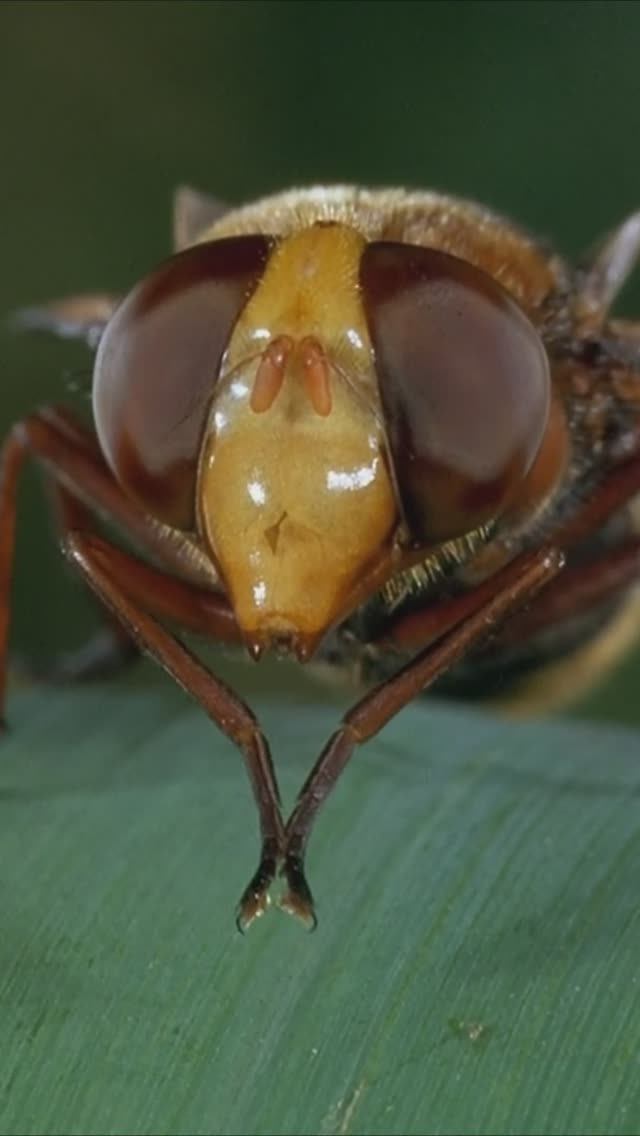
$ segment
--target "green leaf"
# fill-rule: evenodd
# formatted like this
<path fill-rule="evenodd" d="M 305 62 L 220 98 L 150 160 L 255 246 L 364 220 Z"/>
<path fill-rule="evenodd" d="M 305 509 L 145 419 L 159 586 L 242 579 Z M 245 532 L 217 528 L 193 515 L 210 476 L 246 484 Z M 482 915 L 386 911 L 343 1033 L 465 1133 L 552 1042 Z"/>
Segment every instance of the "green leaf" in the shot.
<path fill-rule="evenodd" d="M 637 1133 L 640 1125 L 640 809 L 640 756 L 637 731 L 572 722 L 519 724 L 433 703 L 412 706 L 355 757 L 319 821 L 310 846 L 309 873 L 318 904 L 319 926 L 313 935 L 274 908 L 243 937 L 234 930 L 235 903 L 257 860 L 256 822 L 246 778 L 236 752 L 172 684 L 140 682 L 61 692 L 17 691 L 10 703 L 11 731 L 3 743 L 0 843 L 3 899 L 0 1059 L 2 1133 L 386 1133 Z M 306 702 L 297 697 L 257 703 L 271 737 L 287 802 L 291 800 L 339 710 L 331 701 Z"/>

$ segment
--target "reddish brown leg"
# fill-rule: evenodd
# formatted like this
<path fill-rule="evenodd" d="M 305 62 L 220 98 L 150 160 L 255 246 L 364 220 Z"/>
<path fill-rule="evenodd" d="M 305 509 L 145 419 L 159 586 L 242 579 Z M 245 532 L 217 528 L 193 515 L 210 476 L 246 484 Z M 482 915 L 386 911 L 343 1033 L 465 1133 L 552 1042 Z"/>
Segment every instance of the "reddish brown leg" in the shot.
<path fill-rule="evenodd" d="M 559 571 L 563 563 L 562 555 L 553 550 L 520 556 L 494 578 L 492 595 L 461 623 L 420 653 L 394 676 L 375 687 L 349 711 L 321 754 L 300 793 L 295 807 L 286 825 L 286 844 L 283 870 L 289 888 L 280 904 L 313 926 L 315 921 L 312 897 L 305 878 L 303 862 L 307 843 L 316 814 L 338 779 L 356 747 L 369 740 L 421 691 L 430 685 L 507 616 L 530 598 Z"/>
<path fill-rule="evenodd" d="M 575 546 L 583 539 L 599 529 L 616 511 L 626 505 L 640 490 L 640 453 L 637 454 L 610 471 L 605 480 L 586 504 L 575 514 L 554 532 L 552 538 L 555 545 L 567 551 Z M 640 439 L 636 440 L 636 446 L 640 451 Z"/>
<path fill-rule="evenodd" d="M 500 647 L 523 642 L 536 633 L 593 610 L 598 603 L 605 601 L 640 579 L 640 538 L 636 537 L 591 563 L 564 569 L 558 579 L 552 581 L 532 603 L 514 614 L 492 638 L 493 644 Z M 480 587 L 441 605 L 415 613 L 389 631 L 383 641 L 392 646 L 410 649 L 434 640 L 441 625 L 438 621 L 439 614 L 445 628 L 457 624 L 472 606 L 473 599 L 481 594 Z M 489 581 L 481 587 L 486 591 Z"/>
<path fill-rule="evenodd" d="M 59 528 L 63 537 L 69 531 L 83 531 L 92 547 L 109 549 L 110 559 L 120 578 L 127 580 L 127 592 L 131 600 L 141 605 L 157 617 L 174 622 L 180 627 L 221 642 L 234 643 L 239 642 L 239 632 L 232 612 L 224 598 L 203 588 L 185 584 L 174 576 L 148 565 L 90 532 L 92 527 L 90 510 L 51 479 L 50 485 L 59 519 Z M 121 643 L 134 644 L 118 618 L 110 615 L 101 603 L 101 610 L 109 615 L 109 629 L 118 634 Z"/>
<path fill-rule="evenodd" d="M 239 747 L 244 757 L 259 812 L 262 843 L 260 866 L 242 897 L 237 922 L 241 929 L 264 910 L 284 841 L 278 790 L 267 743 L 252 712 L 225 684 L 207 671 L 198 660 L 148 613 L 154 603 L 159 614 L 215 638 L 237 642 L 237 629 L 225 600 L 202 588 L 192 587 L 145 564 L 97 536 L 72 530 L 74 525 L 86 523 L 88 505 L 132 527 L 143 543 L 157 550 L 157 533 L 148 531 L 145 517 L 122 495 L 105 468 L 93 457 L 91 441 L 69 424 L 46 415 L 36 415 L 14 428 L 2 451 L 0 471 L 0 706 L 4 706 L 10 589 L 14 547 L 18 477 L 26 455 L 38 459 L 53 483 L 67 556 L 77 565 L 89 585 L 140 648 L 156 659 L 202 706 L 219 728 Z"/>
<path fill-rule="evenodd" d="M 560 578 L 551 582 L 541 595 L 526 609 L 517 613 L 496 635 L 495 643 L 499 647 L 516 645 L 549 628 L 559 626 L 564 622 L 594 610 L 601 603 L 611 598 L 640 579 L 640 538 L 636 537 L 592 563 L 565 569 Z"/>
<path fill-rule="evenodd" d="M 412 635 L 420 633 L 428 645 L 398 673 L 375 687 L 349 711 L 321 754 L 299 795 L 296 805 L 287 823 L 284 867 L 289 889 L 282 902 L 287 909 L 314 924 L 313 902 L 304 874 L 304 854 L 314 820 L 321 805 L 333 787 L 356 747 L 371 738 L 399 711 L 495 629 L 493 625 L 503 625 L 505 618 L 523 608 L 543 587 L 548 586 L 563 566 L 565 553 L 601 525 L 640 490 L 640 457 L 635 457 L 612 471 L 585 507 L 553 534 L 553 546 L 536 554 L 522 554 L 496 575 L 469 592 L 417 615 L 400 640 L 406 644 Z M 636 553 L 621 554 L 612 575 L 628 573 Z M 538 602 L 544 602 L 546 588 Z M 566 580 L 564 573 L 557 587 Z"/>
<path fill-rule="evenodd" d="M 156 530 L 142 511 L 124 495 L 102 460 L 94 438 L 60 411 L 48 410 L 33 415 L 14 427 L 4 445 L 0 457 L 0 715 L 4 712 L 11 585 L 15 537 L 17 490 L 20 472 L 26 456 L 31 455 L 44 467 L 52 481 L 65 484 L 77 500 L 76 521 L 80 523 L 77 507 L 107 515 L 136 539 L 139 545 L 160 560 L 171 562 L 171 549 L 165 550 Z M 179 625 L 203 632 L 224 642 L 239 642 L 239 633 L 229 606 L 224 597 L 206 589 L 190 585 L 136 561 L 137 571 L 132 574 L 132 587 L 140 598 L 160 616 L 175 620 Z"/>
<path fill-rule="evenodd" d="M 500 633 L 496 640 L 500 645 L 513 644 L 564 619 L 586 612 L 596 604 L 637 580 L 640 567 L 640 538 L 634 537 L 590 563 L 566 569 L 561 578 L 550 585 L 528 610 L 519 612 Z M 612 471 L 589 502 L 553 534 L 554 545 L 567 552 L 608 520 L 611 515 L 626 504 L 640 491 L 640 457 L 635 457 Z"/>
<path fill-rule="evenodd" d="M 56 655 L 53 660 L 45 665 L 30 661 L 26 662 L 26 670 L 29 676 L 37 680 L 55 683 L 77 683 L 113 677 L 139 658 L 140 652 L 134 641 L 119 621 L 96 600 L 102 627 L 79 647 Z M 53 478 L 47 478 L 46 484 L 59 540 L 63 543 L 66 532 L 72 529 L 83 530 L 91 528 L 93 523 L 90 511 L 82 502 L 61 490 Z"/>
<path fill-rule="evenodd" d="M 109 517 L 133 538 L 142 550 L 152 555 L 167 567 L 180 568 L 178 549 L 168 542 L 151 518 L 120 488 L 104 460 L 95 435 L 74 419 L 65 408 L 45 407 L 15 425 L 3 446 L 1 478 L 10 471 L 14 480 L 18 477 L 23 460 L 29 452 L 45 467 L 56 471 L 56 479 L 65 483 L 75 497 L 85 503 L 92 512 Z M 4 492 L 1 479 L 0 492 Z"/>
<path fill-rule="evenodd" d="M 128 572 L 122 575 L 123 556 L 106 542 L 83 533 L 71 532 L 66 537 L 66 553 L 98 596 L 122 622 L 143 651 L 156 660 L 188 694 L 197 700 L 218 728 L 242 751 L 259 814 L 262 845 L 259 867 L 241 898 L 237 919 L 238 929 L 243 930 L 267 908 L 269 890 L 284 846 L 284 833 L 279 802 L 279 793 L 267 741 L 249 707 L 223 682 L 207 670 L 185 646 L 180 643 L 155 619 L 128 595 L 129 573 L 136 563 L 133 557 L 127 559 Z"/>
<path fill-rule="evenodd" d="M 496 580 L 492 576 L 474 589 L 398 619 L 385 633 L 380 642 L 388 642 L 403 648 L 417 648 L 434 641 L 477 609 L 479 602 L 483 602 L 493 596 Z M 613 471 L 586 505 L 552 534 L 553 546 L 566 553 L 606 522 L 611 515 L 630 501 L 640 490 L 640 455 L 621 465 Z M 604 564 L 611 564 L 610 585 L 601 580 L 602 597 L 630 580 L 635 558 L 632 546 L 626 545 L 610 555 L 602 563 L 602 572 L 609 571 Z M 550 605 L 555 604 L 559 593 L 564 590 L 566 602 L 571 605 L 569 584 L 577 584 L 583 570 L 571 568 L 564 571 L 561 579 L 537 599 L 530 611 L 542 610 L 548 593 Z M 585 603 L 587 599 L 587 588 L 591 589 L 595 600 L 599 585 L 593 576 L 598 574 L 594 565 L 593 574 L 585 572 L 584 581 Z M 528 618 L 528 611 L 513 617 L 513 625 Z"/>

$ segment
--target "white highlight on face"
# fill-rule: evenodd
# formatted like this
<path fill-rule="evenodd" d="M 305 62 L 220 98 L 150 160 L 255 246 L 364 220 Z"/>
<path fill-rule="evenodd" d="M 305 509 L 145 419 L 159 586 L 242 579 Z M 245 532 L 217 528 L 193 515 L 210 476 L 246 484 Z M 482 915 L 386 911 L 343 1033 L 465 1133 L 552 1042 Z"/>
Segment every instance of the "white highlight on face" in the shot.
<path fill-rule="evenodd" d="M 352 491 L 365 488 L 373 482 L 376 476 L 377 459 L 369 466 L 364 466 L 354 470 L 345 471 L 331 470 L 327 472 L 327 489 L 331 491 Z"/>
<path fill-rule="evenodd" d="M 260 481 L 250 481 L 247 486 L 247 490 L 250 498 L 256 506 L 263 506 L 266 502 L 266 494 L 264 486 Z"/>
<path fill-rule="evenodd" d="M 233 397 L 237 399 L 243 399 L 249 394 L 249 388 L 246 382 L 241 379 L 234 379 L 230 385 L 230 392 Z"/>
<path fill-rule="evenodd" d="M 258 607 L 263 607 L 266 599 L 266 585 L 264 581 L 259 581 L 258 583 L 254 584 L 252 589 L 255 605 Z"/>
<path fill-rule="evenodd" d="M 349 341 L 353 347 L 359 350 L 363 348 L 364 346 L 361 336 L 358 333 L 354 328 L 349 328 L 347 331 L 347 337 Z"/>

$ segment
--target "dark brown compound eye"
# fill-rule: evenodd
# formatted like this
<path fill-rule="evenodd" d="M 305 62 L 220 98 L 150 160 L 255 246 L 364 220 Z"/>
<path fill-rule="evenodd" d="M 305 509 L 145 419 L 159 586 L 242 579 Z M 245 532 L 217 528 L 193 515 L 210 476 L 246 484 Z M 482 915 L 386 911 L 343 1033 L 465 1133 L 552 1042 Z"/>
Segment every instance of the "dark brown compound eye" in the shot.
<path fill-rule="evenodd" d="M 99 441 L 108 462 L 120 483 L 156 518 L 179 529 L 193 528 L 198 457 L 208 409 L 222 358 L 236 320 L 261 277 L 273 242 L 260 234 L 201 243 L 171 257 L 133 288 L 113 315 L 101 339 L 95 361 L 93 387 L 93 410 Z"/>
<path fill-rule="evenodd" d="M 437 250 L 389 242 L 375 242 L 367 246 L 361 259 L 360 280 L 364 305 L 376 359 L 376 367 L 395 473 L 412 543 L 419 546 L 456 538 L 499 515 L 509 502 L 534 461 L 546 429 L 550 405 L 549 365 L 541 339 L 518 305 L 494 279 L 463 260 Z"/>

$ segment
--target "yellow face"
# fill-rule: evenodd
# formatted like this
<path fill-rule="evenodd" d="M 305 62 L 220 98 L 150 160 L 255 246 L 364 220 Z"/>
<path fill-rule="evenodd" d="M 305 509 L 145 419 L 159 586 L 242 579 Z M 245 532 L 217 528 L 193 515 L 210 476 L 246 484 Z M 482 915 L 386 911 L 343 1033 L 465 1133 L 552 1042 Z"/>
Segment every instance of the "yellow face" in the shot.
<path fill-rule="evenodd" d="M 531 272 L 532 248 L 520 239 L 518 256 L 512 255 L 516 237 L 465 207 L 434 197 L 416 199 L 341 190 L 297 193 L 233 213 L 203 231 L 181 231 L 186 246 L 146 276 L 121 302 L 99 343 L 93 386 L 94 417 L 103 455 L 125 490 L 197 560 L 209 583 L 225 589 L 250 650 L 280 646 L 308 658 L 326 633 L 380 589 L 397 593 L 435 563 L 466 563 L 496 522 L 516 528 L 544 507 L 564 471 L 570 450 L 564 409 L 552 394 L 547 351 L 526 310 L 538 311 L 543 290 L 551 287 L 546 260 Z"/>
<path fill-rule="evenodd" d="M 328 628 L 339 618 L 362 582 L 387 557 L 398 523 L 398 510 L 386 460 L 383 420 L 373 367 L 373 352 L 358 292 L 358 268 L 365 238 L 345 224 L 312 225 L 284 239 L 272 253 L 262 280 L 241 315 L 224 356 L 211 409 L 198 483 L 199 525 L 226 586 L 238 622 L 253 650 L 281 644 L 305 657 Z"/>

